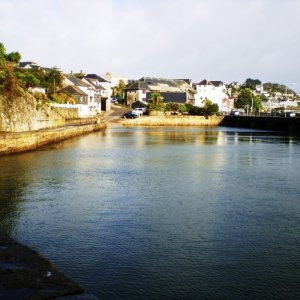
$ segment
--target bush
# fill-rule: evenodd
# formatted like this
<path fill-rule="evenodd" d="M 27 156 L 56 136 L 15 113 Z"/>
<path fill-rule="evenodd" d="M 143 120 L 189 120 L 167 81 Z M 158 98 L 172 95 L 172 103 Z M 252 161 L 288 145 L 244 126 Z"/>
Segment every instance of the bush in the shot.
<path fill-rule="evenodd" d="M 33 93 L 33 95 L 38 102 L 44 103 L 48 102 L 48 98 L 46 94 L 41 93 L 37 92 Z"/>
<path fill-rule="evenodd" d="M 67 103 L 72 104 L 76 104 L 75 98 L 74 100 L 71 96 L 70 96 L 64 93 L 59 93 L 57 94 L 51 96 L 53 97 L 51 97 L 53 101 L 61 104 L 65 104 Z"/>
<path fill-rule="evenodd" d="M 190 111 L 189 113 L 192 115 L 205 115 L 206 113 L 206 111 L 204 107 L 200 107 L 194 106 Z"/>
<path fill-rule="evenodd" d="M 178 103 L 168 102 L 170 103 L 166 103 L 166 111 L 170 111 L 177 112 L 179 109 L 179 105 Z"/>

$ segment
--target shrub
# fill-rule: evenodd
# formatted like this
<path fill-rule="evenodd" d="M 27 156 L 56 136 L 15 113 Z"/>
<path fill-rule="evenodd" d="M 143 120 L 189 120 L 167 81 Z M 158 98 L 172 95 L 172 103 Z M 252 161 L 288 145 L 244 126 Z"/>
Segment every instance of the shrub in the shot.
<path fill-rule="evenodd" d="M 179 109 L 179 105 L 178 103 L 168 102 L 170 103 L 166 103 L 166 111 L 170 111 L 177 112 Z"/>

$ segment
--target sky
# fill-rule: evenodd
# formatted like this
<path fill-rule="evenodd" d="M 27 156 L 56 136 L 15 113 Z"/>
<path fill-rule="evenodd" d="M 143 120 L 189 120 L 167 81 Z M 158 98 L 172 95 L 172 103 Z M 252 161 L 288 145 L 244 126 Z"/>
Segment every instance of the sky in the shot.
<path fill-rule="evenodd" d="M 242 83 L 248 78 L 259 79 L 263 82 L 269 82 L 286 84 L 291 88 L 300 92 L 300 0 L 83 0 L 0 0 L 0 41 L 5 45 L 7 52 L 18 51 L 22 56 L 22 61 L 33 61 L 44 67 L 57 67 L 66 72 L 84 72 L 102 74 L 108 72 L 133 79 L 137 79 L 144 76 L 167 78 L 191 78 L 195 83 L 204 79 L 213 80 L 220 80 L 226 83 L 237 81 Z"/>

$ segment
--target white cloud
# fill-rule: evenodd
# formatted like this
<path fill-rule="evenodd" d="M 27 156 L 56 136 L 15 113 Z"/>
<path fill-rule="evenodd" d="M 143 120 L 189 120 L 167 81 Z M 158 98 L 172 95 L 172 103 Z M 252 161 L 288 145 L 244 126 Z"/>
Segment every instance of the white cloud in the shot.
<path fill-rule="evenodd" d="M 226 82 L 237 80 L 241 81 L 249 77 L 259 78 L 264 81 L 289 82 L 300 82 L 299 59 L 298 51 L 300 44 L 300 19 L 298 15 L 300 8 L 300 0 L 254 0 L 250 1 L 240 0 L 156 0 L 100 0 L 0 0 L 0 36 L 8 51 L 19 51 L 25 60 L 33 60 L 45 66 L 57 66 L 66 71 L 84 71 L 101 73 L 109 71 L 135 78 L 143 76 L 184 77 L 200 80 L 205 77 Z"/>

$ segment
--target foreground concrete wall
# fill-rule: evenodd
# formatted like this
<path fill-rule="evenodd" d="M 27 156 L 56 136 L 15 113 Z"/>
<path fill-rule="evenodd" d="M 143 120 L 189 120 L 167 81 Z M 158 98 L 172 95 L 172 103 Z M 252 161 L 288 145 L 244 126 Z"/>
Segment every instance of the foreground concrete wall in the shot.
<path fill-rule="evenodd" d="M 211 116 L 207 117 L 201 116 L 186 116 L 182 115 L 176 116 L 172 115 L 166 116 L 147 116 L 135 119 L 126 119 L 121 123 L 124 125 L 132 125 L 155 126 L 218 126 L 223 119 L 223 116 Z"/>
<path fill-rule="evenodd" d="M 14 101 L 7 104 L 5 99 L 0 96 L 0 131 L 11 132 L 20 132 L 36 130 L 47 128 L 51 128 L 65 125 L 65 119 L 63 115 L 62 115 L 53 108 L 46 104 L 43 104 L 37 101 L 31 94 L 28 93 L 21 97 L 14 99 Z"/>
<path fill-rule="evenodd" d="M 76 136 L 100 130 L 107 126 L 103 124 L 94 124 L 92 125 L 88 125 L 72 127 L 56 128 L 58 129 L 18 133 L 0 133 L 0 154 L 7 154 L 21 152 L 36 149 L 44 145 L 59 141 L 70 138 Z"/>

